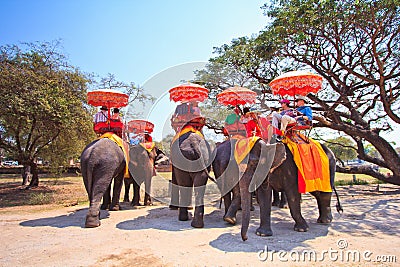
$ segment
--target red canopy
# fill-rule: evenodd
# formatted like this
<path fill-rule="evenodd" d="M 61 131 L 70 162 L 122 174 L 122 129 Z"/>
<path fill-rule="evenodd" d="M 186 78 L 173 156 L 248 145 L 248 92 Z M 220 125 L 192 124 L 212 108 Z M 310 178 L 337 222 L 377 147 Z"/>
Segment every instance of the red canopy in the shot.
<path fill-rule="evenodd" d="M 152 133 L 154 128 L 154 124 L 146 120 L 135 119 L 128 122 L 128 130 L 129 132 L 144 133 L 142 132 Z"/>
<path fill-rule="evenodd" d="M 269 84 L 272 90 L 273 94 L 282 96 L 287 95 L 293 96 L 296 95 L 306 95 L 309 93 L 315 93 L 319 91 L 322 87 L 322 76 L 310 72 L 302 71 L 292 71 L 285 73 L 272 80 Z"/>
<path fill-rule="evenodd" d="M 169 90 L 170 96 L 170 100 L 174 101 L 175 102 L 189 102 L 193 101 L 202 102 L 208 97 L 209 90 L 206 88 L 200 85 L 192 83 L 188 83 L 182 84 L 172 88 Z"/>
<path fill-rule="evenodd" d="M 226 89 L 217 95 L 217 101 L 222 104 L 225 105 L 230 105 L 237 106 L 235 105 L 253 104 L 255 103 L 257 94 L 253 91 L 249 89 L 244 87 L 235 86 L 227 89 Z"/>
<path fill-rule="evenodd" d="M 89 104 L 95 106 L 105 106 L 109 109 L 112 107 L 120 108 L 121 107 L 127 106 L 129 97 L 127 94 L 111 89 L 102 89 L 93 91 L 87 93 L 88 103 Z"/>

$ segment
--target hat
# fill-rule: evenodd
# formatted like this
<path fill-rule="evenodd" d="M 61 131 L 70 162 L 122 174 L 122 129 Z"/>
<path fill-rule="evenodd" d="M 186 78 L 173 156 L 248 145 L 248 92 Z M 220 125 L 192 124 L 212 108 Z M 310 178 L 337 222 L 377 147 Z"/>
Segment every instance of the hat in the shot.
<path fill-rule="evenodd" d="M 301 95 L 297 95 L 295 98 L 295 101 L 302 100 L 306 102 L 307 102 L 306 98 L 305 97 Z"/>
<path fill-rule="evenodd" d="M 107 110 L 109 109 L 105 106 L 103 106 L 99 109 L 102 110 L 108 111 Z"/>
<path fill-rule="evenodd" d="M 279 101 L 281 103 L 290 104 L 290 101 L 287 99 L 283 99 Z"/>

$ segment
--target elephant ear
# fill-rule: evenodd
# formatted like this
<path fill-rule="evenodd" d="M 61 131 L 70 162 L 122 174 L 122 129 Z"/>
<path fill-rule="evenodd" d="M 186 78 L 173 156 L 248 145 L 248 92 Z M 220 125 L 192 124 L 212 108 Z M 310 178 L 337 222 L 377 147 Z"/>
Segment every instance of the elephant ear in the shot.
<path fill-rule="evenodd" d="M 255 170 L 253 176 L 249 185 L 249 192 L 253 192 L 263 183 L 270 171 L 271 167 L 274 167 L 275 157 L 277 150 L 279 155 L 281 151 L 279 144 L 266 145 L 266 143 L 262 141 L 259 141 L 260 148 L 259 151 L 259 158 L 257 166 L 255 166 Z"/>
<path fill-rule="evenodd" d="M 274 172 L 274 170 L 280 166 L 286 159 L 286 152 L 285 145 L 282 143 L 277 143 L 274 157 L 270 171 L 270 173 Z"/>

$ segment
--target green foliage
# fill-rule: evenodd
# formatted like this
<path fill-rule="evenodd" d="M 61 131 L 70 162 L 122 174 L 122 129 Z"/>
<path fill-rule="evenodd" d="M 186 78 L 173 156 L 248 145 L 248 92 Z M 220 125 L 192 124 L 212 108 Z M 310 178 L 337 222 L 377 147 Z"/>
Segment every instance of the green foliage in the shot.
<path fill-rule="evenodd" d="M 337 159 L 341 159 L 339 160 L 344 161 L 355 159 L 357 156 L 356 145 L 351 139 L 344 137 L 337 137 L 339 138 L 331 139 L 327 140 L 327 141 L 326 145 L 330 148 L 335 155 Z"/>
<path fill-rule="evenodd" d="M 90 111 L 86 104 L 86 90 L 89 78 L 74 67 L 69 65 L 62 53 L 58 51 L 58 42 L 53 43 L 29 44 L 22 47 L 15 46 L 2 46 L 0 57 L 0 90 L 2 94 L 0 101 L 0 147 L 12 155 L 24 165 L 34 165 L 35 158 L 39 156 L 58 164 L 70 156 L 77 156 L 89 140 L 93 138 L 92 129 L 92 119 Z"/>

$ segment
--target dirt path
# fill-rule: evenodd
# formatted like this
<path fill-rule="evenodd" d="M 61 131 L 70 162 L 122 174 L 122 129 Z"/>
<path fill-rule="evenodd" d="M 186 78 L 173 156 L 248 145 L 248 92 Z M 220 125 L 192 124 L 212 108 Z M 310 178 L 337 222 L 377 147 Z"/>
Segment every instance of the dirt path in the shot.
<path fill-rule="evenodd" d="M 315 200 L 309 195 L 303 195 L 303 215 L 309 223 L 310 229 L 306 234 L 292 231 L 294 223 L 287 209 L 273 209 L 273 226 L 274 236 L 266 238 L 259 237 L 254 234 L 258 224 L 258 205 L 253 213 L 249 233 L 249 240 L 242 242 L 240 236 L 240 226 L 227 226 L 222 220 L 223 212 L 218 208 L 218 204 L 206 206 L 205 229 L 192 229 L 189 222 L 180 222 L 177 218 L 177 211 L 170 210 L 163 205 L 133 209 L 126 205 L 124 211 L 112 212 L 101 211 L 101 227 L 93 229 L 83 228 L 87 207 L 72 207 L 46 212 L 22 210 L 18 208 L 8 208 L 0 209 L 1 240 L 0 245 L 0 266 L 265 266 L 269 264 L 291 266 L 400 266 L 400 231 L 400 188 L 393 186 L 380 186 L 380 192 L 375 192 L 376 184 L 366 186 L 342 187 L 339 191 L 345 212 L 341 216 L 334 210 L 334 222 L 330 225 L 322 225 L 316 224 L 317 213 Z M 395 259 L 397 263 L 387 263 Z M 394 257 L 378 257 L 384 255 Z M 337 202 L 333 199 L 332 206 Z"/>

